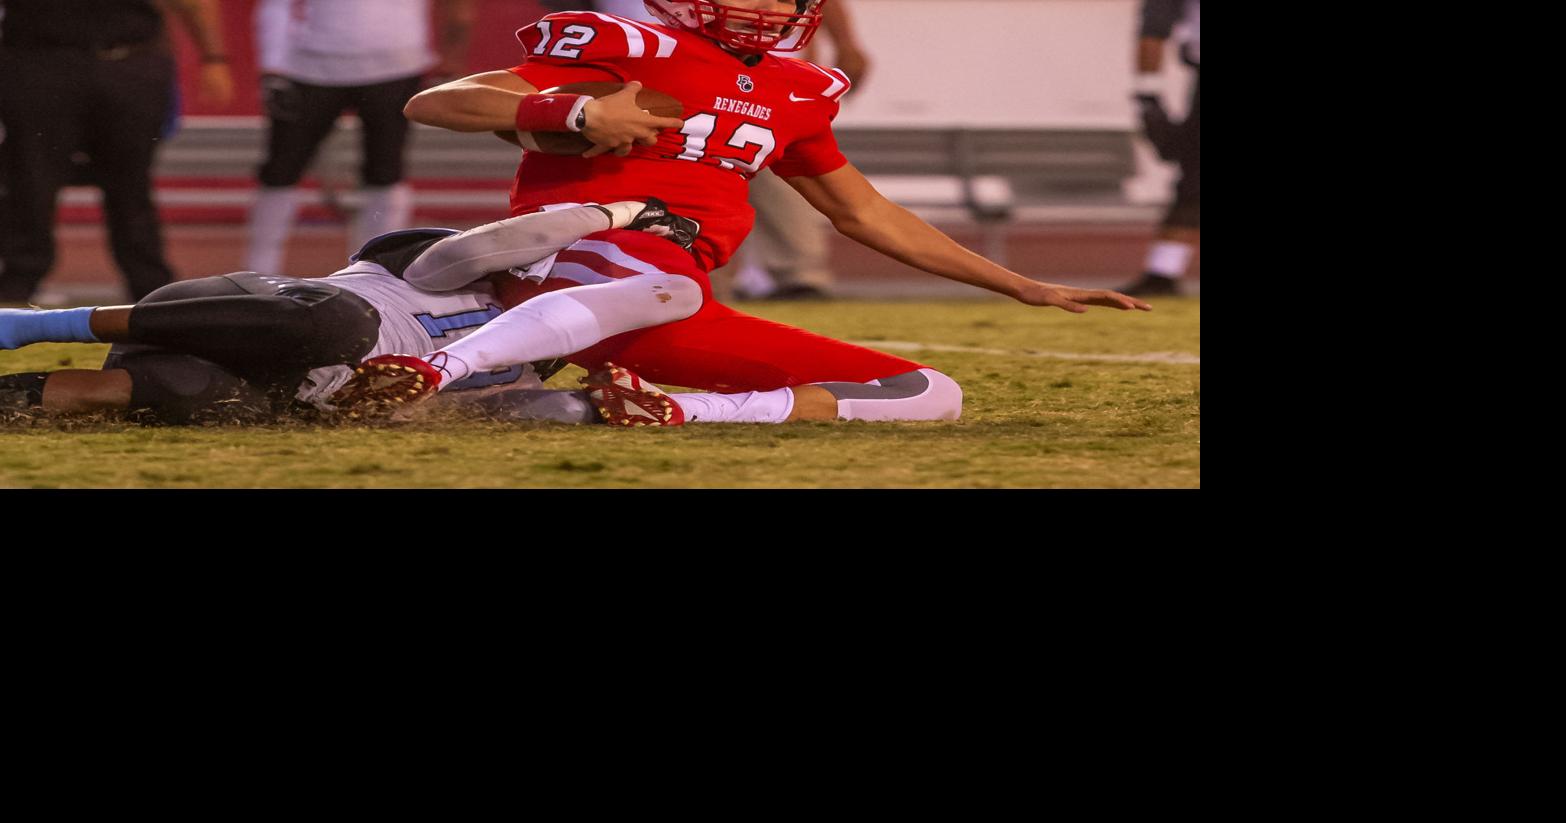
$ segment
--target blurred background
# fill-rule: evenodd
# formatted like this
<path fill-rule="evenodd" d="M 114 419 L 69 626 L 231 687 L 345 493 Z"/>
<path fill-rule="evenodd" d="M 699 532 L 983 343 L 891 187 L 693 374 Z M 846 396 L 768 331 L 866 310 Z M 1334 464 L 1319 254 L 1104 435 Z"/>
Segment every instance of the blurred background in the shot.
<path fill-rule="evenodd" d="M 845 152 L 882 190 L 969 247 L 1028 276 L 1076 285 L 1112 287 L 1136 280 L 1170 202 L 1178 167 L 1160 158 L 1144 136 L 1134 94 L 1141 0 L 849 0 L 857 37 L 872 61 L 867 81 L 848 95 L 836 129 Z M 199 48 L 179 26 L 169 26 L 179 66 L 181 116 L 154 163 L 154 198 L 163 221 L 168 261 L 180 279 L 244 269 L 248 215 L 258 193 L 257 172 L 266 150 L 266 125 L 260 93 L 254 0 L 223 0 L 217 6 L 235 91 L 226 106 L 198 101 Z M 463 228 L 507 216 L 507 194 L 519 150 L 487 135 L 463 135 L 414 125 L 406 155 L 414 224 Z M 299 185 L 298 223 L 286 243 L 279 274 L 325 276 L 345 263 L 345 238 L 360 202 L 358 121 L 344 116 Z M 40 305 L 117 302 L 127 293 L 107 248 L 99 189 L 74 185 L 63 190 L 57 222 L 58 261 L 33 300 Z M 829 244 L 836 297 L 984 297 L 983 292 L 906 268 L 833 234 Z M 513 31 L 548 12 L 537 0 L 475 0 L 466 72 L 506 68 L 521 61 Z M 1163 99 L 1172 118 L 1183 118 L 1192 76 L 1170 40 L 1162 74 L 1168 84 Z M 1198 259 L 1178 286 L 1186 294 L 1200 293 Z M 765 294 L 767 284 L 749 281 L 752 293 Z"/>

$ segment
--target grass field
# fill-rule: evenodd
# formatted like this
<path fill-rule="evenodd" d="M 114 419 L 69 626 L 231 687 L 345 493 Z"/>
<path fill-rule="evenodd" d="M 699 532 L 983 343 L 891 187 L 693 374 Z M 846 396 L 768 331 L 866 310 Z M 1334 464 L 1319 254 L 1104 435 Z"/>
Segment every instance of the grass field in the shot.
<path fill-rule="evenodd" d="M 1193 299 L 1158 299 L 1153 313 L 1092 312 L 1080 316 L 989 299 L 945 303 L 845 302 L 822 304 L 736 304 L 743 310 L 918 360 L 952 375 L 965 389 L 965 414 L 957 423 L 802 423 L 783 425 L 697 425 L 671 429 L 611 430 L 605 427 L 448 422 L 248 427 L 146 427 L 118 421 L 38 420 L 0 424 L 0 488 L 359 488 L 426 487 L 677 488 L 698 487 L 965 488 L 1200 487 L 1200 301 Z M 0 354 L 0 372 L 99 366 L 107 346 L 39 345 Z M 572 388 L 581 371 L 572 367 L 550 381 L 550 387 Z"/>

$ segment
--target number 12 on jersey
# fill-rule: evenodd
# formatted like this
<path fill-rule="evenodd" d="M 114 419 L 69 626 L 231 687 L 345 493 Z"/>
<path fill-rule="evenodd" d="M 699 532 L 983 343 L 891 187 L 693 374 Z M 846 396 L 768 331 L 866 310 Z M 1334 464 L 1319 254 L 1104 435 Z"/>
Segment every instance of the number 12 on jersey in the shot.
<path fill-rule="evenodd" d="M 752 174 L 759 172 L 766 160 L 776 148 L 776 137 L 771 129 L 751 123 L 746 122 L 738 126 L 726 142 L 728 146 L 743 150 L 751 146 L 759 147 L 754 160 L 748 163 L 738 158 L 713 158 L 721 167 L 731 169 L 738 167 Z M 686 138 L 683 151 L 677 159 L 698 162 L 706 155 L 709 141 L 717 127 L 717 115 L 710 113 L 700 113 L 687 118 L 681 132 Z"/>

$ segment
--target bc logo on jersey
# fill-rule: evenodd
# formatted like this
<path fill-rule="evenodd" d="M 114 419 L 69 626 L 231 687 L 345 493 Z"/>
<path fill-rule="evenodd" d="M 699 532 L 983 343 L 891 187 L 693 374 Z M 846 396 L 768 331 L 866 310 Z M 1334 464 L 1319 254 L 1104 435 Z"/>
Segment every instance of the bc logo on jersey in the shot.
<path fill-rule="evenodd" d="M 753 91 L 755 87 L 754 83 L 749 76 L 741 74 L 737 79 L 737 87 L 743 92 L 748 93 Z"/>

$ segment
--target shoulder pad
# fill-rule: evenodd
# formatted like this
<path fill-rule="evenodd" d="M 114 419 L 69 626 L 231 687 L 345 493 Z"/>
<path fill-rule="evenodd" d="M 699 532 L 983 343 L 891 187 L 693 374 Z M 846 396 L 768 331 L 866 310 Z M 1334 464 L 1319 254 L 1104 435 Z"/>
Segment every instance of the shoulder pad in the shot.
<path fill-rule="evenodd" d="M 673 54 L 677 45 L 677 39 L 651 25 L 604 13 L 585 11 L 552 13 L 533 24 L 518 30 L 516 36 L 526 52 L 526 59 L 554 62 L 611 62 L 628 59 L 667 58 Z"/>

